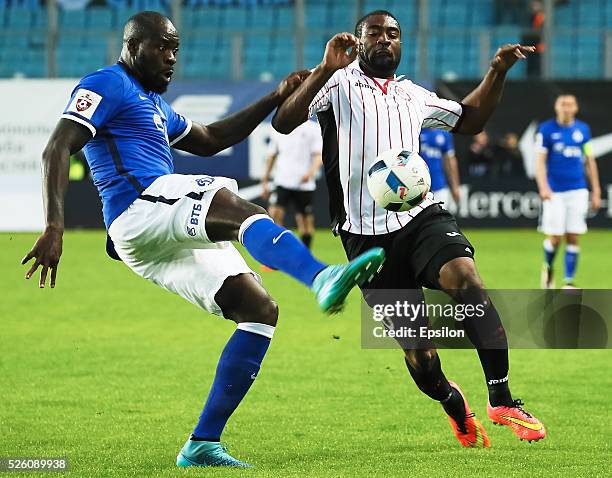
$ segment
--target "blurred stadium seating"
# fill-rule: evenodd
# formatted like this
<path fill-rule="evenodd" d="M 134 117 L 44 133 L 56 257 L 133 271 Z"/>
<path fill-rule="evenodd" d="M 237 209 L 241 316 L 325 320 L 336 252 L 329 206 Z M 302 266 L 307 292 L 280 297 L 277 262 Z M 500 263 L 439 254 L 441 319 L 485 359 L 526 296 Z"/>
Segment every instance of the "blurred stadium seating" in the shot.
<path fill-rule="evenodd" d="M 483 51 L 488 57 L 500 44 L 520 41 L 523 31 L 521 25 L 494 25 L 494 2 L 490 0 L 428 0 L 428 30 L 418 35 L 419 5 L 418 0 L 363 0 L 352 2 L 329 0 L 305 0 L 304 67 L 313 67 L 320 59 L 326 42 L 334 32 L 352 30 L 356 19 L 363 13 L 375 9 L 387 9 L 396 14 L 403 28 L 404 48 L 401 71 L 410 76 L 415 76 L 421 61 L 429 78 L 469 79 L 481 76 Z M 180 27 L 182 37 L 180 75 L 184 78 L 218 79 L 236 77 L 232 73 L 232 52 L 238 44 L 242 78 L 279 77 L 302 65 L 297 65 L 295 2 L 290 0 L 183 0 Z M 57 77 L 75 77 L 116 60 L 121 46 L 121 28 L 127 18 L 136 11 L 150 9 L 170 14 L 170 0 L 96 0 L 86 9 L 66 10 L 60 8 L 55 52 Z M 552 76 L 556 78 L 594 78 L 603 77 L 606 40 L 612 28 L 612 0 L 571 0 L 556 7 L 552 48 Z M 47 77 L 47 7 L 34 0 L 0 0 L 0 77 Z M 525 66 L 512 70 L 512 77 L 525 77 Z M 424 61 L 419 59 L 420 50 L 426 54 Z"/>

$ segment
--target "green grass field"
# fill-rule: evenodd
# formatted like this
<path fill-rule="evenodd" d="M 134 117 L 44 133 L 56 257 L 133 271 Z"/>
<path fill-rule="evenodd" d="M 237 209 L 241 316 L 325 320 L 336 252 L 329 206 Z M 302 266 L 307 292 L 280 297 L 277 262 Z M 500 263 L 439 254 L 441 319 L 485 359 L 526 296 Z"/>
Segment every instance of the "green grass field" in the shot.
<path fill-rule="evenodd" d="M 223 437 L 237 457 L 257 465 L 250 471 L 174 468 L 175 456 L 195 424 L 212 380 L 216 361 L 234 326 L 137 277 L 122 264 L 105 258 L 103 232 L 67 232 L 56 290 L 38 290 L 34 281 L 24 281 L 25 267 L 18 265 L 36 237 L 30 234 L 0 234 L 0 290 L 0 456 L 66 456 L 72 464 L 70 475 L 82 477 L 123 477 L 246 476 L 250 477 L 505 476 L 609 477 L 612 440 L 610 350 L 511 350 L 511 381 L 514 391 L 547 426 L 549 437 L 538 443 L 519 442 L 508 429 L 491 426 L 486 420 L 486 386 L 474 351 L 440 351 L 446 374 L 461 384 L 474 410 L 484 421 L 493 445 L 489 450 L 462 449 L 453 436 L 440 406 L 419 393 L 406 371 L 399 351 L 360 349 L 359 297 L 354 291 L 344 314 L 333 318 L 322 316 L 309 292 L 279 273 L 265 273 L 263 282 L 280 305 L 281 316 L 275 337 L 255 385 L 230 422 Z M 471 231 L 468 235 L 477 249 L 477 263 L 487 286 L 497 288 L 538 287 L 542 238 L 532 231 Z M 610 233 L 593 231 L 583 239 L 577 282 L 585 288 L 612 288 Z M 340 243 L 324 230 L 315 237 L 315 252 L 326 261 L 343 261 Z"/>

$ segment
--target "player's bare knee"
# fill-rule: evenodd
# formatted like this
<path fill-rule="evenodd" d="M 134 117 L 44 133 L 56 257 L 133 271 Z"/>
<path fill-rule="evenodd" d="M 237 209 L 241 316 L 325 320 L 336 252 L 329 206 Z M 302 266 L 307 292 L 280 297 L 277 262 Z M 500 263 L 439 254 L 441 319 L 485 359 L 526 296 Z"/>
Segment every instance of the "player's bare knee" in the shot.
<path fill-rule="evenodd" d="M 484 285 L 476 269 L 474 261 L 470 258 L 460 257 L 445 263 L 440 270 L 439 279 L 439 283 L 445 291 L 455 299 L 456 292 L 468 289 L 484 289 Z"/>
<path fill-rule="evenodd" d="M 242 316 L 246 318 L 242 321 L 265 324 L 272 326 L 276 326 L 279 314 L 278 305 L 272 298 L 268 297 L 258 301 L 258 303 L 252 305 L 251 310 Z"/>
<path fill-rule="evenodd" d="M 566 236 L 566 243 L 569 245 L 577 245 L 578 243 L 578 234 L 567 233 Z"/>

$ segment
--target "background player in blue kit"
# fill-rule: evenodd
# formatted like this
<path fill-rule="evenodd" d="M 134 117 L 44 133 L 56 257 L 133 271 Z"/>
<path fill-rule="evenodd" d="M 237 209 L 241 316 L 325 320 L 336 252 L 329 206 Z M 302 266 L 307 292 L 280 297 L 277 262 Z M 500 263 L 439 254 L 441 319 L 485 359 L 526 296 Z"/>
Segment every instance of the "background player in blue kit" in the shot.
<path fill-rule="evenodd" d="M 553 262 L 563 236 L 566 241 L 564 286 L 573 287 L 579 252 L 578 237 L 587 231 L 586 218 L 589 207 L 589 192 L 587 188 L 587 178 L 591 187 L 590 205 L 593 211 L 599 210 L 601 193 L 597 164 L 591 152 L 590 142 L 591 134 L 589 126 L 576 118 L 578 104 L 574 95 L 562 94 L 557 97 L 555 104 L 556 117 L 541 124 L 537 133 L 536 179 L 540 196 L 543 202 L 540 229 L 547 236 L 543 243 L 545 258 L 541 278 L 541 287 L 546 288 L 554 288 Z"/>
<path fill-rule="evenodd" d="M 435 199 L 444 203 L 444 208 L 449 209 L 451 202 L 451 197 L 455 204 L 459 202 L 460 197 L 458 165 L 456 159 L 452 134 L 444 130 L 428 128 L 422 128 L 420 135 L 420 154 L 425 160 L 429 168 L 431 179 L 431 190 L 434 194 Z"/>
<path fill-rule="evenodd" d="M 384 257 L 382 249 L 372 250 L 348 264 L 328 266 L 315 259 L 304 245 L 290 232 L 274 224 L 263 208 L 238 198 L 236 182 L 230 178 L 174 174 L 170 146 L 201 156 L 211 156 L 242 140 L 295 89 L 309 73 L 303 72 L 291 74 L 269 95 L 227 118 L 206 126 L 194 123 L 178 114 L 160 97 L 170 83 L 179 47 L 178 34 L 169 19 L 156 12 L 142 12 L 132 17 L 125 26 L 123 48 L 119 62 L 84 77 L 77 86 L 43 153 L 43 182 L 46 229 L 21 263 L 36 260 L 25 276 L 29 279 L 41 265 L 39 286 L 43 288 L 50 268 L 50 286 L 54 287 L 61 253 L 64 224 L 64 194 L 68 183 L 69 155 L 83 148 L 103 204 L 103 215 L 110 239 L 107 249 L 139 275 L 211 312 L 236 322 L 237 329 L 228 342 L 219 360 L 214 381 L 199 422 L 177 457 L 177 466 L 249 466 L 229 455 L 219 441 L 227 421 L 247 393 L 257 374 L 274 332 L 278 314 L 278 308 L 230 241 L 239 240 L 254 258 L 265 265 L 286 272 L 313 290 L 322 309 L 327 312 L 338 311 L 351 288 L 368 280 L 381 265 Z"/>

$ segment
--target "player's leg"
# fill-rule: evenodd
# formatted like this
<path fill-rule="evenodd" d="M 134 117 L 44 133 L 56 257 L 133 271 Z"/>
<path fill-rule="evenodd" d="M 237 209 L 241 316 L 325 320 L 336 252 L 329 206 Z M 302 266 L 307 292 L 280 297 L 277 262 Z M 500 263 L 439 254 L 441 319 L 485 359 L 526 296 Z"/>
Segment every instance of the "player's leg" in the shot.
<path fill-rule="evenodd" d="M 587 218 L 589 195 L 588 190 L 583 189 L 564 192 L 564 197 L 567 213 L 566 229 L 565 268 L 565 276 L 564 281 L 565 287 L 574 287 L 574 279 L 580 252 L 579 240 L 579 236 L 587 232 L 586 216 Z"/>
<path fill-rule="evenodd" d="M 440 403 L 449 417 L 455 435 L 463 446 L 472 447 L 488 447 L 488 439 L 482 425 L 475 419 L 458 387 L 447 380 L 442 370 L 440 359 L 433 343 L 429 340 L 406 338 L 397 338 L 397 342 L 403 351 L 405 364 L 410 375 L 419 389 L 427 396 Z M 363 236 L 342 232 L 341 237 L 344 249 L 349 259 L 357 256 L 370 247 L 379 246 L 385 249 L 388 259 L 381 271 L 366 287 L 362 287 L 363 298 L 370 307 L 387 303 L 389 298 L 385 291 L 392 289 L 402 289 L 406 300 L 416 303 L 424 303 L 424 295 L 407 258 L 410 254 L 410 248 L 405 247 L 406 243 L 415 237 L 410 225 L 401 230 L 388 235 L 376 236 Z M 410 319 L 410 329 L 417 330 L 428 325 L 427 317 L 423 314 Z M 399 328 L 405 325 L 400 322 L 404 319 L 390 318 L 394 328 Z"/>
<path fill-rule="evenodd" d="M 541 274 L 541 288 L 546 289 L 554 288 L 554 283 L 553 264 L 558 250 L 561 243 L 562 237 L 557 235 L 550 235 L 545 238 L 543 242 L 544 256 L 544 262 Z"/>
<path fill-rule="evenodd" d="M 270 198 L 270 202 L 269 206 L 268 211 L 274 222 L 282 227 L 284 224 L 284 218 L 285 214 L 286 202 L 284 191 L 285 191 L 283 187 L 277 186 L 275 190 L 272 194 Z"/>
<path fill-rule="evenodd" d="M 462 322 L 465 331 L 477 350 L 487 383 L 489 398 L 487 413 L 494 423 L 509 426 L 520 439 L 537 440 L 544 438 L 546 434 L 545 428 L 539 420 L 523 410 L 521 401 L 512 399 L 508 382 L 509 363 L 507 338 L 499 314 L 488 296 L 472 258 L 459 256 L 446 262 L 439 270 L 438 285 L 458 303 L 479 306 L 484 310 L 484 315 L 465 318 Z M 440 252 L 441 256 L 446 253 L 452 254 L 453 245 Z M 456 252 L 460 254 L 460 248 Z"/>
<path fill-rule="evenodd" d="M 310 249 L 315 230 L 313 208 L 312 202 L 313 196 L 313 191 L 296 191 L 296 221 L 298 229 L 298 232 L 303 243 Z"/>
<path fill-rule="evenodd" d="M 182 466 L 249 466 L 226 454 L 219 442 L 224 428 L 230 417 L 244 398 L 258 375 L 263 360 L 273 336 L 278 316 L 278 307 L 252 274 L 244 274 L 228 277 L 214 297 L 215 301 L 225 318 L 236 322 L 237 328 L 228 341 L 219 359 L 214 380 L 200 418 L 191 436 L 187 441 L 177 457 L 177 465 Z"/>
<path fill-rule="evenodd" d="M 565 266 L 564 287 L 570 288 L 575 287 L 574 280 L 576 270 L 580 251 L 579 242 L 579 234 L 567 233 L 565 237 L 566 238 L 565 255 L 564 259 Z"/>
<path fill-rule="evenodd" d="M 544 261 L 541 272 L 541 288 L 546 289 L 554 288 L 554 270 L 553 265 L 555 257 L 566 229 L 566 221 L 567 209 L 561 194 L 557 193 L 553 193 L 552 198 L 543 202 L 542 205 L 539 230 L 547 236 L 543 241 L 544 257 Z"/>
<path fill-rule="evenodd" d="M 289 231 L 275 224 L 261 207 L 244 200 L 225 187 L 216 191 L 206 214 L 204 235 L 212 242 L 239 240 L 255 259 L 266 266 L 283 271 L 314 290 L 322 310 L 333 313 L 341 309 L 345 298 L 352 287 L 371 278 L 382 264 L 385 255 L 382 249 L 368 251 L 347 265 L 327 265 L 317 260 L 304 245 Z"/>

